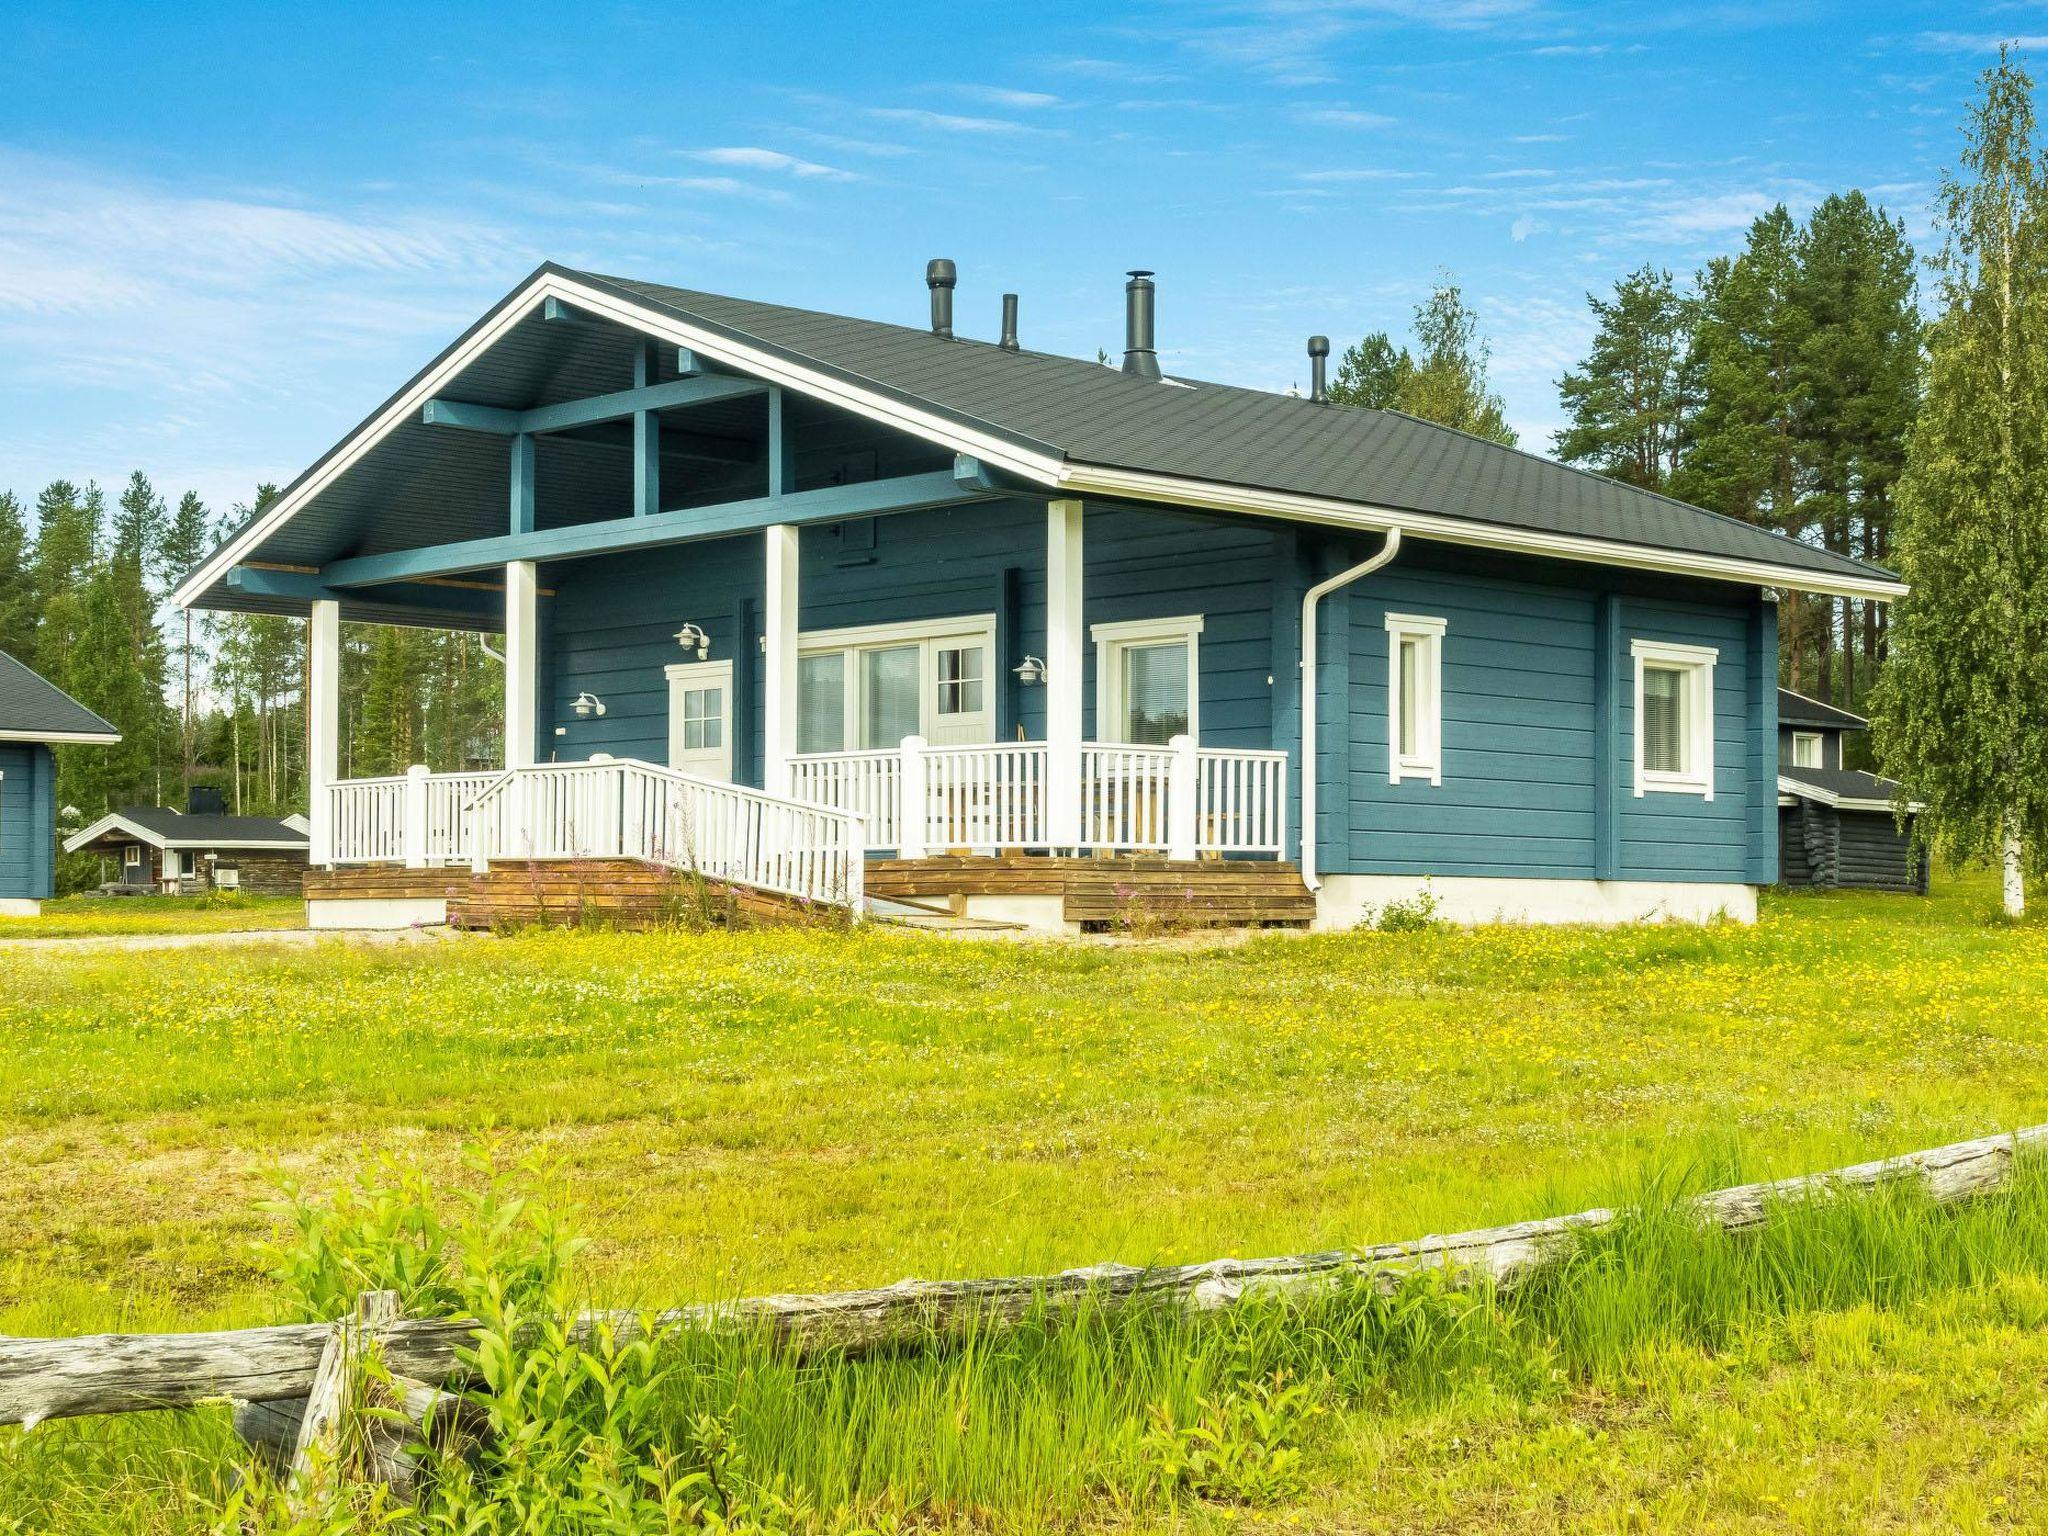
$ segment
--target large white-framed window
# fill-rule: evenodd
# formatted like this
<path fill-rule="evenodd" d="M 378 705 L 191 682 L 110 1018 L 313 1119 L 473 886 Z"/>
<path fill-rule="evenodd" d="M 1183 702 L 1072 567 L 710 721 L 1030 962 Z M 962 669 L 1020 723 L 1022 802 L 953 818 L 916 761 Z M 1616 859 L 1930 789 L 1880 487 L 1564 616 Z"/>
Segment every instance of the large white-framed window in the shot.
<path fill-rule="evenodd" d="M 1639 797 L 1652 792 L 1697 794 L 1710 801 L 1713 797 L 1713 674 L 1719 651 L 1714 648 L 1637 639 L 1632 642 L 1634 665 L 1634 794 Z"/>
<path fill-rule="evenodd" d="M 798 665 L 799 753 L 894 748 L 907 736 L 920 735 L 935 745 L 970 745 L 995 739 L 995 619 L 993 613 L 924 621 L 818 631 L 800 635 Z"/>
<path fill-rule="evenodd" d="M 1820 768 L 1824 767 L 1823 754 L 1823 738 L 1820 732 L 1793 731 L 1791 741 L 1791 764 L 1796 767 L 1811 768 Z"/>
<path fill-rule="evenodd" d="M 1199 739 L 1199 638 L 1204 625 L 1200 615 L 1096 624 L 1091 627 L 1091 638 L 1096 648 L 1097 736 L 1105 742 L 1162 745 L 1183 734 Z"/>
<path fill-rule="evenodd" d="M 1427 779 L 1433 786 L 1442 784 L 1442 649 L 1446 623 L 1443 618 L 1389 612 L 1384 616 L 1388 640 L 1388 731 L 1390 784 L 1413 778 Z"/>

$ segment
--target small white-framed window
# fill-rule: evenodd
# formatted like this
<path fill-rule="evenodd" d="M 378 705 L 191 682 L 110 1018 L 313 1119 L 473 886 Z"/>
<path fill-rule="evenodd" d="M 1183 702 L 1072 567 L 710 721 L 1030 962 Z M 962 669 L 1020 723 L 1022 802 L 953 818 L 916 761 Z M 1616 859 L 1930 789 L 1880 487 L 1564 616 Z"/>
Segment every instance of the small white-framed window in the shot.
<path fill-rule="evenodd" d="M 1433 786 L 1442 784 L 1442 644 L 1447 622 L 1442 618 L 1389 612 L 1384 618 L 1388 639 L 1388 728 L 1390 784 L 1413 778 L 1427 779 Z"/>
<path fill-rule="evenodd" d="M 1204 618 L 1195 615 L 1091 625 L 1091 637 L 1096 647 L 1098 738 L 1109 743 L 1164 745 L 1180 734 L 1199 738 L 1199 641 Z"/>
<path fill-rule="evenodd" d="M 1634 662 L 1634 794 L 1639 797 L 1652 792 L 1698 794 L 1710 801 L 1713 797 L 1713 673 L 1719 652 L 1714 648 L 1637 639 L 1631 643 Z"/>
<path fill-rule="evenodd" d="M 1793 766 L 1805 768 L 1823 768 L 1823 738 L 1820 733 L 1795 731 L 1792 735 L 1791 761 Z"/>

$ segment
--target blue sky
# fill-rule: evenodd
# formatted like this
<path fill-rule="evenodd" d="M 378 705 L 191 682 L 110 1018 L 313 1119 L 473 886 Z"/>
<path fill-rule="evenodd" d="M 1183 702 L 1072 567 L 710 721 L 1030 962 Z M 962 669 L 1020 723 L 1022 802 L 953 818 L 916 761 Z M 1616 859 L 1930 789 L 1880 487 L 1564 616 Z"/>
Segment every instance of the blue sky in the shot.
<path fill-rule="evenodd" d="M 0 485 L 28 495 L 57 475 L 117 485 L 133 467 L 224 507 L 262 479 L 289 480 L 541 259 L 913 324 L 923 322 L 927 257 L 959 262 L 961 330 L 992 337 L 1002 290 L 1020 291 L 1026 344 L 1081 355 L 1120 347 L 1122 270 L 1157 268 L 1162 358 L 1170 371 L 1278 389 L 1304 380 L 1304 337 L 1402 328 L 1439 268 L 1463 281 L 1493 342 L 1495 378 L 1526 445 L 1546 449 L 1558 419 L 1555 382 L 1589 337 L 1584 295 L 1647 260 L 1685 271 L 1733 245 L 1756 212 L 1862 186 L 1928 243 L 1930 202 L 1973 82 L 2001 38 L 2021 37 L 2048 61 L 2048 5 L 1842 3 L 1567 4 L 1560 0 L 1231 0 L 1170 4 L 723 4 L 493 7 L 17 4 L 0 55 Z"/>

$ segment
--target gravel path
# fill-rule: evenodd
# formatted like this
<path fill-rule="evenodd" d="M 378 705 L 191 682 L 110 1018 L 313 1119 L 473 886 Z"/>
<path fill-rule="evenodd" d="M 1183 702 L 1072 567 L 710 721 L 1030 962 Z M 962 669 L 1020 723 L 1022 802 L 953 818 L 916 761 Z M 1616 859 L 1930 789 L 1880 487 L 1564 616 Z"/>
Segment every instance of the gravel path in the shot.
<path fill-rule="evenodd" d="M 210 933 L 57 936 L 30 938 L 0 938 L 0 952 L 42 950 L 96 950 L 135 951 L 217 945 L 241 946 L 268 944 L 305 945 L 331 941 L 360 944 L 393 944 L 449 942 L 462 937 L 445 928 L 400 929 L 396 930 L 314 930 L 298 929 L 226 931 Z"/>

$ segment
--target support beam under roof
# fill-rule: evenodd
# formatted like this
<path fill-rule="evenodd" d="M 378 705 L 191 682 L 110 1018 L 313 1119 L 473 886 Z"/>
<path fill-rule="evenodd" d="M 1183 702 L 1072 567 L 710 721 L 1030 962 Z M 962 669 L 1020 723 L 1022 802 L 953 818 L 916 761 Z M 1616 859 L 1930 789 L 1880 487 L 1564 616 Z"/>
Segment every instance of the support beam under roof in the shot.
<path fill-rule="evenodd" d="M 365 607 L 404 613 L 404 622 L 415 627 L 491 631 L 503 628 L 504 600 L 502 591 L 475 584 L 447 585 L 418 582 L 395 588 L 370 588 L 342 591 L 330 586 L 316 573 L 245 565 L 231 568 L 225 581 L 230 591 L 244 597 L 281 599 L 295 604 L 334 600 L 354 609 Z M 400 622 L 379 616 L 378 622 Z"/>
<path fill-rule="evenodd" d="M 518 410 L 439 398 L 425 402 L 421 416 L 423 423 L 505 435 L 555 432 L 655 411 L 764 394 L 769 386 L 757 380 L 731 376 L 699 374 L 582 399 Z"/>
<path fill-rule="evenodd" d="M 318 580 L 334 588 L 350 588 L 486 569 L 512 561 L 575 558 L 684 543 L 763 529 L 771 525 L 827 522 L 987 499 L 991 493 L 947 470 L 582 524 L 343 559 L 323 567 Z"/>

